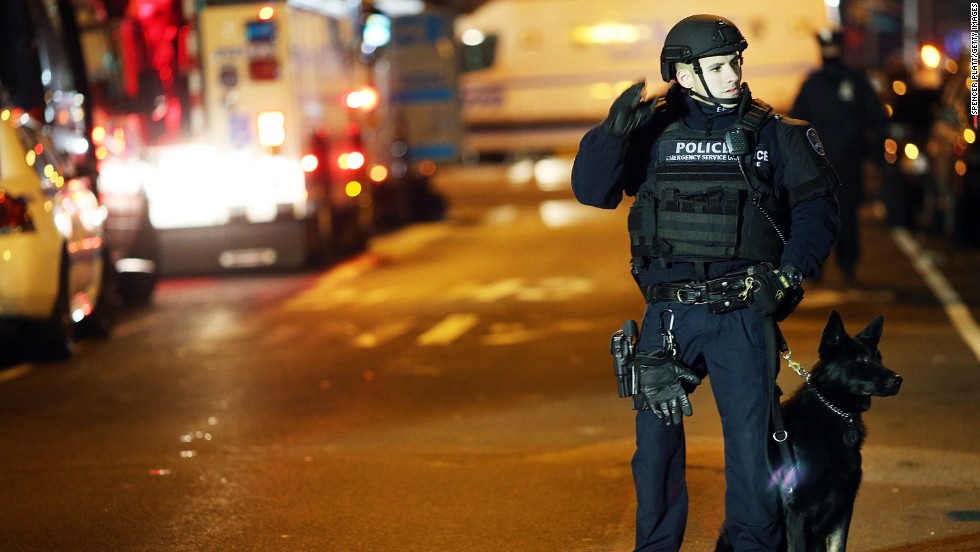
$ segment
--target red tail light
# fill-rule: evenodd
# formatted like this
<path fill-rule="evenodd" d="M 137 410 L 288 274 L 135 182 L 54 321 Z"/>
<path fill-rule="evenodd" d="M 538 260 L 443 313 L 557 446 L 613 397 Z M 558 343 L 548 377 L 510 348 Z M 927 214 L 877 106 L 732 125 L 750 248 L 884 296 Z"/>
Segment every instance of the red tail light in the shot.
<path fill-rule="evenodd" d="M 12 233 L 18 231 L 34 231 L 33 223 L 25 200 L 18 198 L 10 197 L 0 189 L 0 234 Z"/>

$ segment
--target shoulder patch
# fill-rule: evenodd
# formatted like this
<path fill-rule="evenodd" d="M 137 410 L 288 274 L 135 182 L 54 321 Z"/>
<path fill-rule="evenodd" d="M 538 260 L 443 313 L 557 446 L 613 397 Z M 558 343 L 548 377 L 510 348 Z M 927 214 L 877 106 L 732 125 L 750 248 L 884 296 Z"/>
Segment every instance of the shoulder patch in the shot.
<path fill-rule="evenodd" d="M 821 156 L 825 156 L 825 151 L 823 146 L 820 140 L 816 130 L 813 128 L 809 128 L 806 132 L 806 136 L 812 148 Z"/>

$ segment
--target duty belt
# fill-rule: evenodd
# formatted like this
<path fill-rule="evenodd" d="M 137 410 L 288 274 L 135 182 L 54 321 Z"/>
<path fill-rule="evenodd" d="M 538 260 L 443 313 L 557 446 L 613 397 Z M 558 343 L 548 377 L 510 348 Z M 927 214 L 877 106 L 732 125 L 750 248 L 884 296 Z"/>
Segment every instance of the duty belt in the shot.
<path fill-rule="evenodd" d="M 678 303 L 688 305 L 708 304 L 712 313 L 722 313 L 737 310 L 748 306 L 744 294 L 746 273 L 742 271 L 730 273 L 718 278 L 705 280 L 695 280 L 684 282 L 673 282 L 640 287 L 648 303 Z"/>

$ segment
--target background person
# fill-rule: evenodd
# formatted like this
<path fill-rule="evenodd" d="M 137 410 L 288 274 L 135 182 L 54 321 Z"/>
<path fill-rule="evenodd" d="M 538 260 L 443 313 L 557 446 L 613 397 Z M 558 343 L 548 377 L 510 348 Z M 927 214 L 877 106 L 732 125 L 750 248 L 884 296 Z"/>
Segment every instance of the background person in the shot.
<path fill-rule="evenodd" d="M 840 231 L 835 248 L 835 257 L 845 283 L 854 283 L 860 254 L 859 211 L 864 199 L 864 179 L 865 161 L 883 162 L 883 147 L 887 134 L 887 115 L 881 101 L 864 73 L 846 65 L 843 59 L 843 35 L 839 32 L 823 31 L 817 35 L 823 65 L 805 80 L 791 110 L 790 115 L 807 121 L 818 131 L 826 149 L 826 153 L 841 182 L 841 187 L 838 191 Z"/>

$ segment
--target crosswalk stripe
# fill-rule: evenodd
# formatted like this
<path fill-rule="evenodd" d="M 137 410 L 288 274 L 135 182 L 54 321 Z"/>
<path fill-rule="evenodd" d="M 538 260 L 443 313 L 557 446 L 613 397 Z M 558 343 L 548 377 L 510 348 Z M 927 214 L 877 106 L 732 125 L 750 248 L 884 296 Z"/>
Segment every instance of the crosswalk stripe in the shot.
<path fill-rule="evenodd" d="M 439 345 L 445 345 L 454 341 L 474 327 L 479 321 L 479 317 L 475 314 L 451 314 L 419 336 L 416 341 L 418 345 L 422 346 Z"/>
<path fill-rule="evenodd" d="M 513 295 L 518 292 L 526 286 L 525 281 L 521 278 L 510 278 L 497 281 L 474 290 L 473 295 L 474 300 L 480 302 L 491 302 Z"/>
<path fill-rule="evenodd" d="M 408 320 L 403 320 L 380 325 L 372 330 L 358 334 L 354 339 L 354 346 L 361 348 L 374 348 L 405 333 L 414 325 L 414 321 Z"/>

